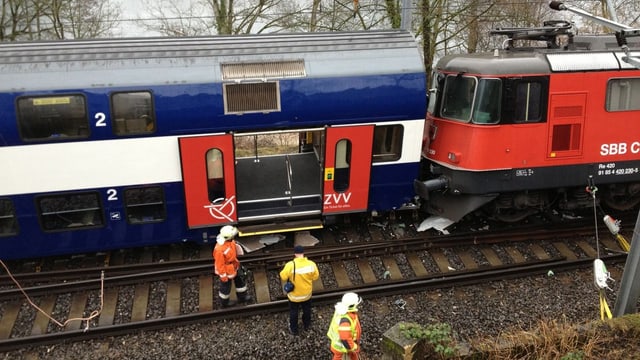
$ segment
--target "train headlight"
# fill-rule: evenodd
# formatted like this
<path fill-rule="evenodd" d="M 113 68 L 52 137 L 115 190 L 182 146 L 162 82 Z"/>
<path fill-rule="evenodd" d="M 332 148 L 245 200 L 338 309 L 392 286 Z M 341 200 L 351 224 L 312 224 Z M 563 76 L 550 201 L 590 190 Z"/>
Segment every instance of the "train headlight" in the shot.
<path fill-rule="evenodd" d="M 453 152 L 449 152 L 447 155 L 447 157 L 450 162 L 457 163 L 459 162 L 461 157 L 460 153 Z"/>

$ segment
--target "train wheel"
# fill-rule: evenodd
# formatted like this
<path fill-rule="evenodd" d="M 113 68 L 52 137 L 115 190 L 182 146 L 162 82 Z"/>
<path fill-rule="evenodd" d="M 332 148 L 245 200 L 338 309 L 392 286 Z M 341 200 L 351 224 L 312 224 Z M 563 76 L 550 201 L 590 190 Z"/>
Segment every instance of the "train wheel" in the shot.
<path fill-rule="evenodd" d="M 602 201 L 609 207 L 616 210 L 623 211 L 631 210 L 639 204 L 640 204 L 640 182 L 628 185 L 612 185 L 603 192 Z"/>

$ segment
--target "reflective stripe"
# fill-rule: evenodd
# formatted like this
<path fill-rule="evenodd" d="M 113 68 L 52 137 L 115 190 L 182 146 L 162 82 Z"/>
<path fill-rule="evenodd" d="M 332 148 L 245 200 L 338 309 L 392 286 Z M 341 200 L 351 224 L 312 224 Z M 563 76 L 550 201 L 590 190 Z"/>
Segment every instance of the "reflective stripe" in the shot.
<path fill-rule="evenodd" d="M 302 267 L 297 267 L 295 270 L 295 274 L 306 274 L 313 273 L 315 270 L 314 266 L 310 265 Z"/>
<path fill-rule="evenodd" d="M 344 330 L 351 331 L 353 337 L 355 337 L 354 321 L 351 317 L 346 314 L 341 314 L 334 312 L 327 334 L 331 341 L 331 347 L 337 351 L 345 354 L 348 350 L 344 345 L 343 341 L 340 338 L 339 331 Z M 343 317 L 349 320 L 350 326 L 346 327 L 341 325 Z"/>
<path fill-rule="evenodd" d="M 311 294 L 299 295 L 293 295 L 293 292 L 289 292 L 287 296 L 288 296 L 288 299 L 294 302 L 300 302 L 308 300 L 311 298 Z"/>

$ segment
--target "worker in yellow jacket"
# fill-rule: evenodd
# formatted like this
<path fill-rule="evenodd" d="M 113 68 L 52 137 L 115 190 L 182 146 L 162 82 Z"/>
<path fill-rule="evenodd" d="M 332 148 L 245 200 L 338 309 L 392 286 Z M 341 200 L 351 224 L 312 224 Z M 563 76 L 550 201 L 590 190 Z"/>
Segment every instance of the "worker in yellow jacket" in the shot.
<path fill-rule="evenodd" d="M 294 259 L 286 263 L 280 274 L 281 282 L 289 281 L 294 286 L 290 290 L 287 285 L 284 288 L 288 298 L 290 312 L 289 327 L 292 335 L 298 335 L 298 316 L 300 308 L 302 309 L 302 320 L 305 331 L 311 327 L 311 302 L 313 286 L 313 281 L 319 278 L 319 271 L 316 263 L 304 256 L 304 247 L 297 245 L 294 249 Z"/>

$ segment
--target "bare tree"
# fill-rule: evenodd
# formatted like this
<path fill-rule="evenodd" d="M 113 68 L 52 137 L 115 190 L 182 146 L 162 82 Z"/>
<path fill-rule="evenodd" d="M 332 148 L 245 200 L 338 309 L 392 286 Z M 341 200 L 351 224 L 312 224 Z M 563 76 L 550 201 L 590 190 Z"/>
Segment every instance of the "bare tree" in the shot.
<path fill-rule="evenodd" d="M 108 2 L 97 0 L 53 0 L 51 10 L 51 18 L 53 26 L 53 32 L 56 38 L 62 39 L 69 38 L 96 38 L 112 36 L 112 30 L 119 24 L 120 8 Z"/>
<path fill-rule="evenodd" d="M 391 28 L 387 11 L 387 6 L 379 0 L 311 0 L 289 1 L 279 0 L 276 7 L 271 11 L 265 14 L 265 18 L 269 18 L 269 23 L 274 30 L 291 32 L 302 31 L 318 32 L 335 31 L 350 31 Z M 400 0 L 391 0 L 397 3 Z"/>
<path fill-rule="evenodd" d="M 119 7 L 111 4 L 107 1 L 89 0 L 3 0 L 0 10 L 0 41 L 34 40 L 41 39 L 90 38 L 108 36 L 112 35 L 111 31 L 117 26 L 120 13 Z"/>
<path fill-rule="evenodd" d="M 205 11 L 206 9 L 195 1 L 153 0 L 143 0 L 150 21 L 145 20 L 141 21 L 140 26 L 147 30 L 169 36 L 190 36 L 202 34 L 207 34 L 213 23 L 213 16 Z"/>
<path fill-rule="evenodd" d="M 0 41 L 32 40 L 40 38 L 40 34 L 49 31 L 51 27 L 45 27 L 40 24 L 41 20 L 47 15 L 43 10 L 44 6 L 36 1 L 14 0 L 3 0 L 0 12 Z"/>
<path fill-rule="evenodd" d="M 391 24 L 391 28 L 400 28 L 401 24 L 401 0 L 385 0 L 386 10 L 387 15 Z"/>
<path fill-rule="evenodd" d="M 145 5 L 154 21 L 150 22 L 146 21 L 140 25 L 148 30 L 171 36 L 189 36 L 198 35 L 260 33 L 272 26 L 265 14 L 279 3 L 275 0 L 243 0 L 239 1 L 229 0 L 191 0 L 187 1 L 175 0 L 144 0 Z"/>

